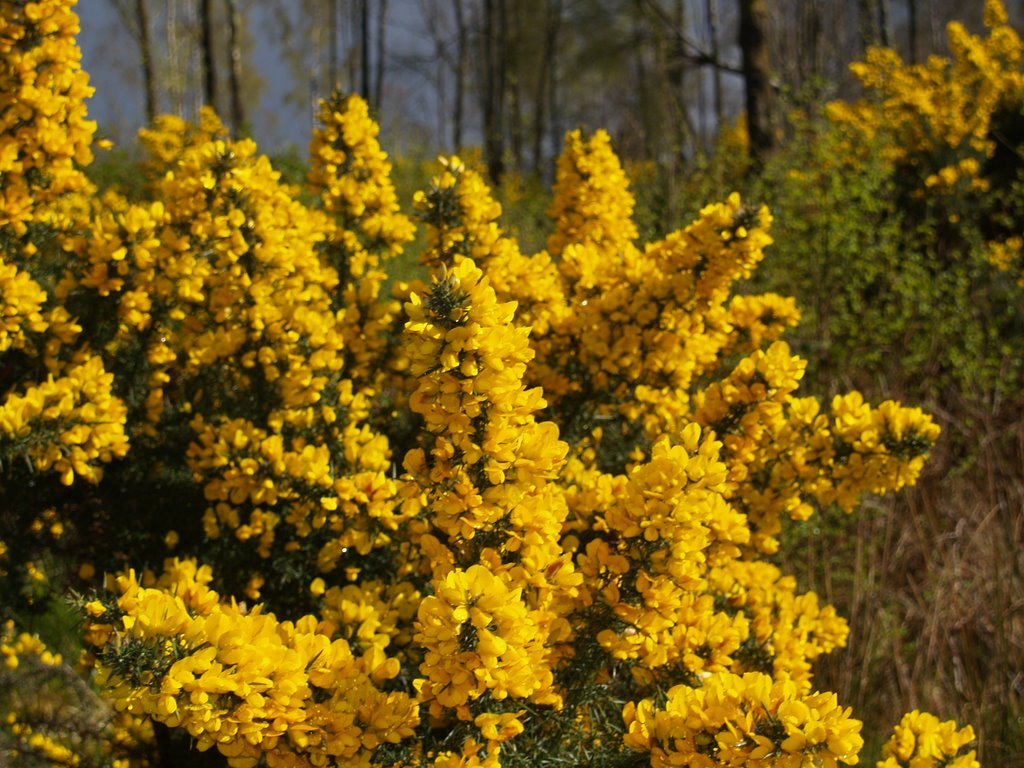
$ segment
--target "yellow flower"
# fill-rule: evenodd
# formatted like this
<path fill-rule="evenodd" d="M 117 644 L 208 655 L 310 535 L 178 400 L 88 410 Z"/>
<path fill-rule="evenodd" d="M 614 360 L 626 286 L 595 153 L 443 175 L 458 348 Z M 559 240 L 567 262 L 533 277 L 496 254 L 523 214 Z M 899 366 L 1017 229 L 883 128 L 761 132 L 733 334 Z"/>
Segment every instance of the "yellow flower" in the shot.
<path fill-rule="evenodd" d="M 416 641 L 426 649 L 420 671 L 426 678 L 418 683 L 421 697 L 431 703 L 432 711 L 438 707 L 457 708 L 488 693 L 497 701 L 509 697 L 551 701 L 553 675 L 545 660 L 544 636 L 534 616 L 523 602 L 521 588 L 511 589 L 484 566 L 474 565 L 467 570 L 456 569 L 440 580 L 435 580 L 434 594 L 424 598 L 418 609 Z"/>
<path fill-rule="evenodd" d="M 981 177 L 982 167 L 995 151 L 997 140 L 993 127 L 1000 113 L 1015 110 L 1024 86 L 1024 75 L 1021 71 L 1024 46 L 1017 32 L 1008 24 L 1006 11 L 1000 0 L 986 0 L 984 21 L 989 33 L 987 39 L 971 34 L 957 21 L 947 25 L 950 57 L 932 56 L 920 64 L 905 64 L 893 49 L 869 48 L 864 61 L 850 66 L 872 97 L 853 104 L 837 102 L 829 105 L 830 119 L 868 138 L 884 135 L 886 157 L 908 175 L 919 177 L 922 190 L 931 195 L 947 195 L 962 189 L 972 192 L 985 192 L 989 182 Z M 856 156 L 857 148 L 851 146 L 851 154 Z"/>
<path fill-rule="evenodd" d="M 611 252 L 621 249 L 637 238 L 637 231 L 631 219 L 635 203 L 628 180 L 611 148 L 610 136 L 602 129 L 587 138 L 577 129 L 567 134 L 563 150 L 558 162 L 554 199 L 548 213 L 556 224 L 556 231 L 549 237 L 547 247 L 551 255 L 561 255 L 567 245 L 591 242 L 603 245 Z M 567 259 L 561 269 L 572 275 L 571 260 Z"/>
<path fill-rule="evenodd" d="M 839 708 L 834 694 L 816 694 L 800 697 L 791 683 L 773 683 L 768 675 L 749 673 L 742 676 L 728 674 L 712 675 L 704 680 L 701 687 L 677 686 L 669 690 L 664 706 L 657 706 L 649 699 L 627 704 L 623 714 L 628 731 L 624 744 L 634 750 L 650 752 L 652 765 L 741 765 L 771 757 L 780 760 L 779 765 L 794 765 L 809 761 L 834 768 L 839 763 L 855 765 L 863 742 L 860 736 L 861 723 L 850 718 L 848 709 Z"/>
<path fill-rule="evenodd" d="M 883 759 L 877 763 L 878 768 L 935 768 L 942 765 L 949 765 L 958 768 L 981 768 L 973 749 L 969 749 L 976 737 L 970 725 L 960 729 L 954 721 L 941 722 L 932 714 L 915 710 L 906 714 L 895 728 L 893 734 L 883 747 L 882 752 Z"/>
<path fill-rule="evenodd" d="M 257 760 L 264 753 L 270 762 L 331 759 L 339 761 L 365 761 L 379 744 L 410 738 L 420 718 L 414 699 L 404 693 L 378 690 L 364 660 L 356 659 L 345 639 L 332 640 L 320 631 L 315 617 L 307 616 L 295 622 L 281 622 L 257 608 L 246 612 L 233 601 L 224 604 L 206 585 L 213 575 L 193 561 L 170 561 L 155 587 L 141 587 L 133 574 L 120 578 L 118 608 L 124 614 L 98 664 L 99 680 L 117 709 L 143 713 L 169 726 L 185 728 L 201 748 L 215 747 L 233 762 Z M 174 650 L 171 664 L 160 663 L 158 649 Z M 132 649 L 150 648 L 150 653 L 131 657 Z M 148 667 L 145 658 L 157 661 Z"/>

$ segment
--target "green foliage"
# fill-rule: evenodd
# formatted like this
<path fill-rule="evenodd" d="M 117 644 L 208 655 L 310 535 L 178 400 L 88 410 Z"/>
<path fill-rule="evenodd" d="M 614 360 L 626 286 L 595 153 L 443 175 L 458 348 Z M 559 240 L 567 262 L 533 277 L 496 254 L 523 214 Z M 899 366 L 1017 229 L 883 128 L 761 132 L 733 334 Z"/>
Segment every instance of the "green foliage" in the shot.
<path fill-rule="evenodd" d="M 801 125 L 790 143 L 772 157 L 761 175 L 746 180 L 747 198 L 772 200 L 774 245 L 764 267 L 754 276 L 753 289 L 795 294 L 805 320 L 791 338 L 795 349 L 809 361 L 808 379 L 833 392 L 850 381 L 838 381 L 840 376 L 853 378 L 853 386 L 899 392 L 909 397 L 937 399 L 950 388 L 979 398 L 990 392 L 1008 393 L 1020 388 L 1022 369 L 1018 340 L 1024 328 L 1019 287 L 985 261 L 982 206 L 1021 210 L 1024 202 L 1015 184 L 975 201 L 941 196 L 917 201 L 884 158 L 880 146 L 866 148 L 855 162 L 848 158 L 852 138 L 842 126 Z"/>
<path fill-rule="evenodd" d="M 128 199 L 134 201 L 145 199 L 146 178 L 139 171 L 140 148 L 136 146 L 122 147 L 118 146 L 98 153 L 93 163 L 86 167 L 85 174 L 100 191 L 114 190 Z"/>

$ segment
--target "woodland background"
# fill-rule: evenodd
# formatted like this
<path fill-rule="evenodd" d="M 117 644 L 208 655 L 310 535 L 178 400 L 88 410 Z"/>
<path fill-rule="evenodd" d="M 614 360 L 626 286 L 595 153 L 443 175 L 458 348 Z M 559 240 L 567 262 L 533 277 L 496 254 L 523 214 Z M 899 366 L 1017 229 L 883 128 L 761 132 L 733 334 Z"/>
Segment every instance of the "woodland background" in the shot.
<path fill-rule="evenodd" d="M 910 64 L 947 51 L 946 25 L 955 19 L 977 34 L 982 28 L 982 4 L 942 0 L 790 0 L 780 3 L 752 0 L 170 0 L 90 0 L 79 5 L 83 64 L 98 87 L 89 111 L 107 133 L 129 144 L 138 128 L 159 112 L 194 118 L 203 104 L 211 104 L 236 130 L 244 128 L 265 151 L 304 154 L 319 99 L 336 87 L 363 95 L 382 124 L 382 141 L 391 151 L 428 156 L 478 145 L 492 174 L 506 170 L 551 175 L 564 132 L 582 126 L 609 130 L 623 158 L 655 161 L 670 175 L 713 149 L 719 129 L 747 110 L 756 118 L 760 143 L 776 140 L 785 129 L 785 110 L 858 94 L 858 84 L 847 68 L 873 44 L 896 49 Z M 1011 24 L 1024 21 L 1024 2 L 1007 2 Z"/>

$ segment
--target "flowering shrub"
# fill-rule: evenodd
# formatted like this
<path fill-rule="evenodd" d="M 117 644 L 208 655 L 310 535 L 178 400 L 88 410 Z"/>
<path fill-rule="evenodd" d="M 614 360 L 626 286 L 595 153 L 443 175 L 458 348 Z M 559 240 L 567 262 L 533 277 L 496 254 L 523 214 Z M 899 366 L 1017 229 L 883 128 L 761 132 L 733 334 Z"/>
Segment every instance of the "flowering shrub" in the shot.
<path fill-rule="evenodd" d="M 891 492 L 915 481 L 939 430 L 927 414 L 889 401 L 873 407 L 854 391 L 825 406 L 797 393 L 805 365 L 779 337 L 800 317 L 792 301 L 777 295 L 733 296 L 733 285 L 754 271 L 770 242 L 770 214 L 734 196 L 705 208 L 694 223 L 652 244 L 637 245 L 629 185 L 605 134 L 570 133 L 559 165 L 548 250 L 528 256 L 500 229 L 500 209 L 477 173 L 450 157 L 413 205 L 425 231 L 428 283 L 396 284 L 385 298 L 385 263 L 410 243 L 414 225 L 400 211 L 366 106 L 355 97 L 326 100 L 311 148 L 310 185 L 320 204 L 304 206 L 249 140 L 232 140 L 211 111 L 195 126 L 165 117 L 144 133 L 149 200 L 96 194 L 79 174 L 91 140 L 68 0 L 2 3 L 3 104 L 45 98 L 4 133 L 3 340 L 0 484 L 11 507 L 0 531 L 5 606 L 26 612 L 67 583 L 85 592 L 83 674 L 108 702 L 94 750 L 75 750 L 81 730 L 24 725 L 28 702 L 6 699 L 5 755 L 52 765 L 162 765 L 190 746 L 236 766 L 458 766 L 573 762 L 596 765 L 854 765 L 863 742 L 851 711 L 814 686 L 812 661 L 846 642 L 847 623 L 768 560 L 786 519 L 804 520 L 824 506 L 852 511 L 863 494 Z M 907 735 L 949 730 L 920 717 L 894 736 L 893 754 L 959 755 L 971 733 L 907 743 Z M 8 668 L 26 653 L 52 661 L 38 641 L 11 628 L 2 637 Z M 14 71 L 43 79 L 22 96 Z"/>
<path fill-rule="evenodd" d="M 864 87 L 865 97 L 857 102 L 835 102 L 827 106 L 829 127 L 820 143 L 821 163 L 811 163 L 799 152 L 801 166 L 823 171 L 797 172 L 792 185 L 796 208 L 811 212 L 805 226 L 820 233 L 825 258 L 838 263 L 825 278 L 841 294 L 854 294 L 826 323 L 840 346 L 841 359 L 870 357 L 869 347 L 897 346 L 907 350 L 906 379 L 930 382 L 917 388 L 939 390 L 951 384 L 965 392 L 1017 392 L 1024 373 L 1015 350 L 1021 321 L 1020 287 L 1024 285 L 1021 232 L 1024 206 L 1024 121 L 1024 45 L 1000 0 L 985 0 L 986 36 L 972 34 L 956 21 L 947 28 L 949 57 L 933 55 L 920 64 L 905 63 L 893 49 L 873 48 L 851 68 Z M 862 316 L 879 314 L 874 307 L 884 307 L 894 320 L 888 324 Z M 834 252 L 848 249 L 851 259 L 833 259 Z M 823 199 L 820 213 L 808 200 Z M 794 260 L 806 261 L 805 246 Z M 866 260 L 859 254 L 869 251 L 878 255 Z M 857 220 L 863 219 L 866 231 L 858 231 Z M 924 343 L 920 329 L 929 329 Z"/>

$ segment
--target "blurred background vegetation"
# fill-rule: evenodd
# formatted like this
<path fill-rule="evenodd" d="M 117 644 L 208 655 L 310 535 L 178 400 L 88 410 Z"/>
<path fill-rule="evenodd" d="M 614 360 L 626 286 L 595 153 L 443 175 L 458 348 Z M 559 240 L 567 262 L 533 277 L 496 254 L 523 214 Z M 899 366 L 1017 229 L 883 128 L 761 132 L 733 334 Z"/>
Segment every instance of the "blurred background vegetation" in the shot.
<path fill-rule="evenodd" d="M 758 0 L 159 0 L 91 0 L 78 3 L 84 66 L 99 87 L 90 104 L 91 115 L 120 145 L 130 145 L 137 129 L 159 112 L 195 119 L 204 103 L 212 105 L 231 126 L 253 136 L 264 151 L 305 155 L 319 100 L 336 88 L 358 92 L 372 105 L 381 123 L 383 143 L 396 153 L 423 157 L 479 146 L 487 168 L 542 175 L 550 183 L 564 132 L 579 127 L 608 129 L 621 157 L 657 163 L 673 194 L 664 197 L 664 215 L 679 214 L 683 179 L 714 150 L 720 133 L 756 101 L 759 145 L 790 131 L 788 106 L 814 107 L 830 99 L 856 97 L 860 85 L 847 68 L 873 45 L 895 48 L 909 63 L 949 53 L 945 25 L 956 20 L 977 34 L 983 29 L 983 0 L 788 0 L 782 4 Z M 1012 24 L 1024 22 L 1024 1 L 1007 0 Z M 670 217 L 661 223 L 674 229 L 681 222 Z"/>

